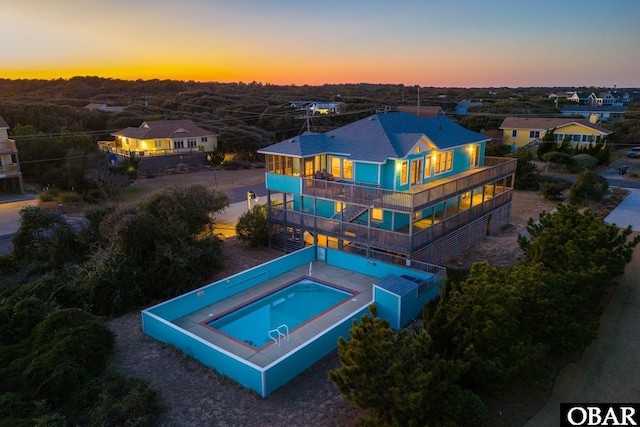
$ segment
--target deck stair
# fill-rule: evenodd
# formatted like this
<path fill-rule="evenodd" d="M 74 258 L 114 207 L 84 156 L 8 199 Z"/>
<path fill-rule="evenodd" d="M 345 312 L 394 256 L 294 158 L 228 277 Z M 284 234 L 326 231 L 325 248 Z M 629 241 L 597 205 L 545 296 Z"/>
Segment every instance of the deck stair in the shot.
<path fill-rule="evenodd" d="M 340 211 L 333 215 L 331 219 L 341 220 L 344 222 L 352 222 L 369 210 L 365 207 L 351 204 L 352 205 L 348 205 Z"/>

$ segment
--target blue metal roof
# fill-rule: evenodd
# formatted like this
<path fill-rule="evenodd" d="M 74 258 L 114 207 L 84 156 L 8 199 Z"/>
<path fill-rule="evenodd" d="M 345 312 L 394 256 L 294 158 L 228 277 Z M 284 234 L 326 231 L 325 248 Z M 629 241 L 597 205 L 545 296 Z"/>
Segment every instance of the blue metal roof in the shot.
<path fill-rule="evenodd" d="M 489 140 L 486 136 L 473 132 L 442 116 L 423 118 L 404 112 L 391 113 L 374 115 L 328 132 L 321 134 L 306 133 L 288 140 L 277 143 L 259 150 L 259 153 L 301 157 L 324 154 L 346 155 L 353 161 L 384 163 L 389 159 L 405 158 L 420 139 L 426 137 L 441 150 L 471 143 L 475 143 Z"/>
<path fill-rule="evenodd" d="M 403 296 L 416 291 L 418 284 L 414 281 L 410 280 L 406 278 L 397 276 L 393 274 L 389 274 L 373 284 L 380 288 L 399 296 Z"/>

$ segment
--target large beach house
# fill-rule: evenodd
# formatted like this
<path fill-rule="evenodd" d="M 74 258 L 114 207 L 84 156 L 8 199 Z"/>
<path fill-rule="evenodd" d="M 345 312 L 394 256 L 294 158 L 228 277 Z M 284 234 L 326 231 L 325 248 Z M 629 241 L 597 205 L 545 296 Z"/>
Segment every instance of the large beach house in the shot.
<path fill-rule="evenodd" d="M 375 115 L 325 133 L 306 133 L 272 145 L 258 151 L 266 156 L 270 246 L 292 253 L 310 243 L 379 259 L 406 259 L 438 264 L 451 259 L 484 237 L 509 223 L 516 159 L 484 157 L 486 136 L 466 129 L 445 117 L 422 118 L 404 112 Z"/>

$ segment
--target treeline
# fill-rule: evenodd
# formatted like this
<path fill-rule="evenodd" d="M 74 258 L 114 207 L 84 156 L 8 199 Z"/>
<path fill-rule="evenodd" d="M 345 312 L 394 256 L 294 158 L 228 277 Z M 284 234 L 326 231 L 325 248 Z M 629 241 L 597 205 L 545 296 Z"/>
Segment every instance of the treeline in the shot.
<path fill-rule="evenodd" d="M 23 426 L 43 425 L 70 426 L 76 425 L 99 426 L 109 425 L 152 426 L 159 417 L 161 406 L 157 393 L 145 381 L 120 376 L 106 368 L 114 349 L 114 335 L 99 317 L 117 316 L 146 305 L 178 295 L 202 285 L 223 264 L 221 241 L 213 230 L 214 223 L 209 214 L 228 206 L 228 197 L 199 185 L 192 185 L 153 193 L 136 205 L 96 208 L 86 213 L 88 225 L 77 232 L 60 214 L 47 212 L 33 206 L 21 210 L 21 225 L 13 239 L 13 252 L 0 256 L 0 425 Z"/>
<path fill-rule="evenodd" d="M 390 329 L 388 321 L 375 317 L 375 309 L 352 327 L 349 341 L 340 339 L 338 351 L 342 366 L 329 375 L 348 401 L 370 411 L 365 425 L 394 426 L 424 425 L 441 426 L 482 426 L 487 424 L 488 412 L 478 395 L 498 391 L 506 384 L 544 383 L 548 379 L 545 359 L 583 348 L 596 338 L 607 293 L 632 257 L 633 248 L 640 242 L 640 235 L 630 239 L 631 229 L 620 230 L 614 225 L 604 224 L 590 209 L 580 213 L 576 205 L 560 205 L 555 214 L 541 213 L 538 224 L 531 219 L 527 227 L 530 237 L 518 237 L 525 257 L 520 265 L 509 269 L 491 267 L 486 263 L 474 263 L 467 278 L 457 283 L 448 281 L 436 302 L 424 307 L 422 328 L 418 326 L 396 332 Z"/>

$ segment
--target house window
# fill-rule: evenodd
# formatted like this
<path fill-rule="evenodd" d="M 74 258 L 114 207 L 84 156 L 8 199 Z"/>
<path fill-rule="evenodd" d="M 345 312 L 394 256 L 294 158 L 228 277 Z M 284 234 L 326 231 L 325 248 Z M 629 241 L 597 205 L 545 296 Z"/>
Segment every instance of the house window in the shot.
<path fill-rule="evenodd" d="M 340 177 L 340 167 L 341 159 L 336 157 L 331 157 L 331 162 L 330 172 L 333 177 L 338 178 Z"/>
<path fill-rule="evenodd" d="M 175 140 L 174 143 L 174 149 L 179 149 L 184 148 L 184 141 L 182 140 Z"/>
<path fill-rule="evenodd" d="M 197 146 L 197 140 L 194 138 L 192 138 L 187 140 L 187 145 L 189 148 L 193 148 Z"/>
<path fill-rule="evenodd" d="M 580 142 L 580 135 L 573 135 L 572 140 L 574 142 Z"/>
<path fill-rule="evenodd" d="M 512 132 L 511 137 L 513 138 L 517 138 L 517 130 L 512 130 Z"/>
<path fill-rule="evenodd" d="M 582 135 L 582 142 L 588 142 L 589 136 L 587 135 Z"/>
<path fill-rule="evenodd" d="M 405 184 L 407 184 L 408 180 L 408 165 L 407 161 L 403 161 L 401 164 L 401 168 L 400 183 L 404 185 Z"/>
<path fill-rule="evenodd" d="M 383 213 L 382 209 L 377 208 L 373 208 L 371 211 L 371 219 L 374 221 L 382 221 L 383 219 Z"/>
<path fill-rule="evenodd" d="M 208 140 L 208 139 L 206 136 L 201 138 L 201 142 L 207 142 Z"/>
<path fill-rule="evenodd" d="M 539 138 L 540 136 L 540 131 L 530 131 L 529 139 L 530 138 Z"/>
<path fill-rule="evenodd" d="M 161 148 L 162 146 L 162 141 L 160 140 L 155 140 L 155 148 Z"/>
<path fill-rule="evenodd" d="M 475 167 L 479 166 L 479 148 L 481 148 L 477 145 L 474 145 L 470 147 L 471 167 Z"/>
<path fill-rule="evenodd" d="M 343 174 L 342 176 L 344 179 L 351 180 L 353 179 L 353 162 L 349 160 L 345 159 L 343 159 Z"/>
<path fill-rule="evenodd" d="M 430 156 L 426 156 L 425 159 L 424 174 L 424 178 L 427 178 L 431 176 L 431 158 Z"/>
<path fill-rule="evenodd" d="M 422 172 L 421 170 L 422 166 L 422 158 L 414 160 L 411 161 L 411 186 L 421 184 L 421 180 Z"/>
<path fill-rule="evenodd" d="M 453 151 L 447 151 L 445 152 L 441 152 L 437 153 L 435 163 L 435 173 L 437 174 L 445 172 L 452 170 L 452 163 Z"/>

